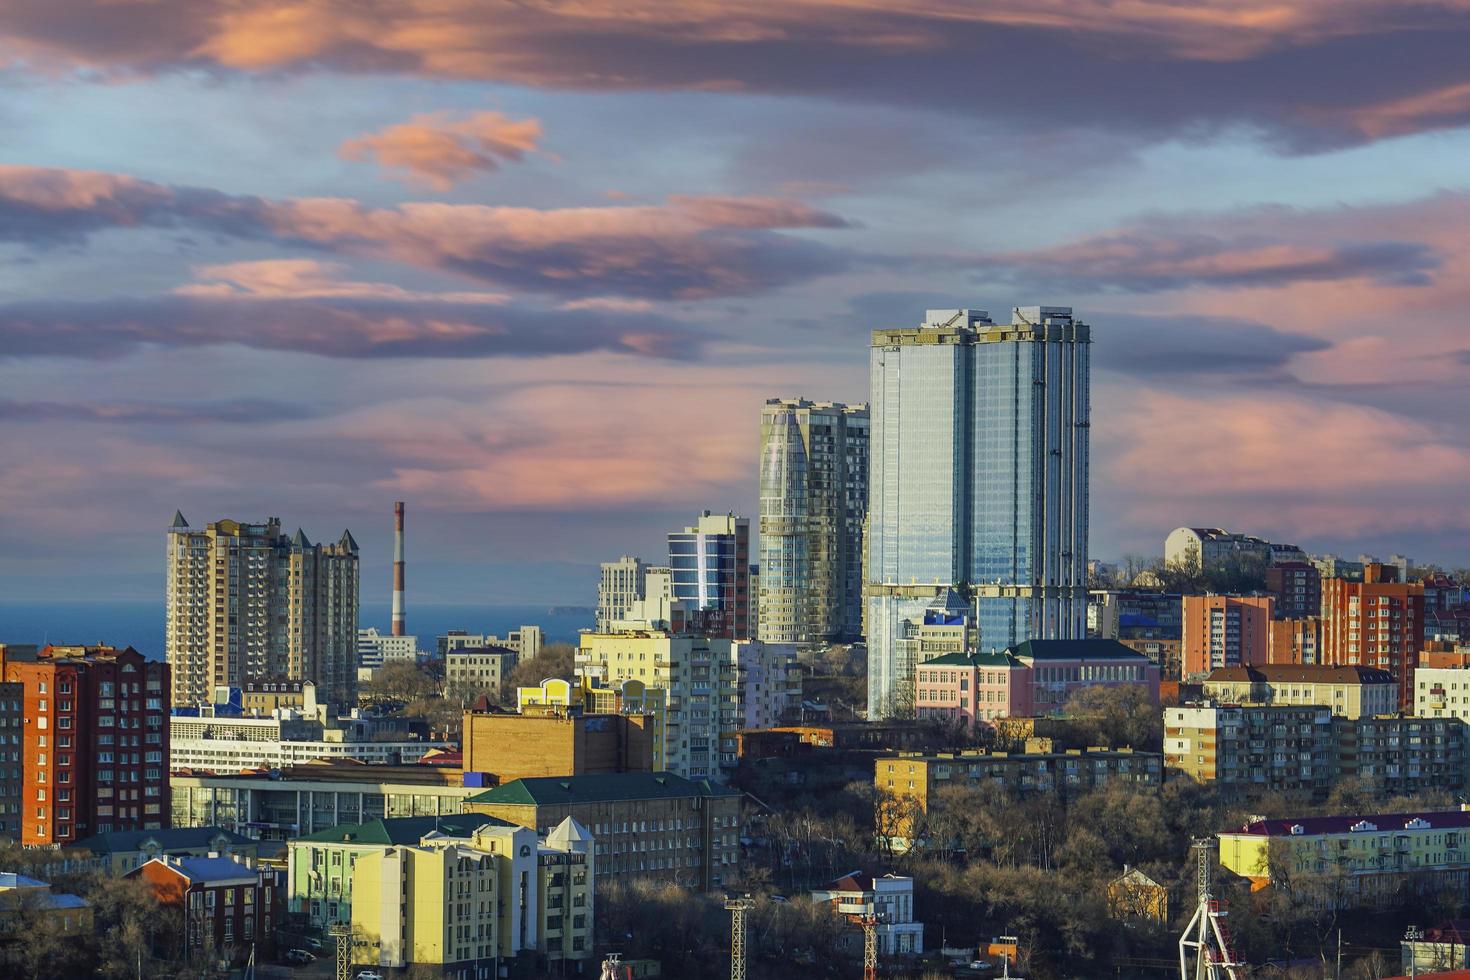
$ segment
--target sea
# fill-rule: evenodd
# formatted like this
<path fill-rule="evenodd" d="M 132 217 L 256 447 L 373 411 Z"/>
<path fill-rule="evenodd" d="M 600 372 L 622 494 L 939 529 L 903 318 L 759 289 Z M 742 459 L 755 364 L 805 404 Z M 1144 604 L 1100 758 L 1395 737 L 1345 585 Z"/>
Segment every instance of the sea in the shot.
<path fill-rule="evenodd" d="M 35 644 L 103 644 L 120 647 L 131 645 L 151 659 L 163 659 L 165 626 L 163 602 L 79 601 L 58 602 L 0 601 L 0 643 Z M 407 611 L 408 632 L 418 637 L 420 650 L 434 650 L 435 637 L 456 628 L 474 634 L 501 635 L 525 625 L 540 625 L 547 642 L 576 642 L 578 630 L 594 626 L 595 611 L 591 608 L 536 605 L 444 604 L 410 604 Z M 375 626 L 386 633 L 390 623 L 390 606 L 365 604 L 359 610 L 360 627 Z"/>

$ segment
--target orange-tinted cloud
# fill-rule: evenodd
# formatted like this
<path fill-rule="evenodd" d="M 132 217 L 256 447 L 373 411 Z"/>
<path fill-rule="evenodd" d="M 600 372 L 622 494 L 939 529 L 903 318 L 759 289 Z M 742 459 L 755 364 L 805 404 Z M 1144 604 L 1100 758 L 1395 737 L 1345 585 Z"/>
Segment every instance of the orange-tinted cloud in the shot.
<path fill-rule="evenodd" d="M 759 197 L 673 197 L 665 204 L 544 209 L 416 202 L 384 208 L 342 198 L 263 199 L 196 188 L 167 186 L 120 175 L 19 166 L 0 166 L 0 239 L 35 245 L 78 241 L 104 228 L 189 227 L 244 239 L 259 239 L 392 260 L 520 289 L 577 296 L 618 294 L 644 298 L 697 298 L 754 293 L 840 270 L 848 257 L 816 242 L 777 233 L 782 229 L 846 227 L 841 217 L 796 201 Z"/>
<path fill-rule="evenodd" d="M 200 267 L 194 270 L 196 278 L 206 281 L 182 285 L 172 290 L 175 295 L 217 298 L 276 299 L 331 298 L 394 301 L 437 301 L 449 303 L 506 303 L 510 297 L 503 293 L 464 291 L 429 292 L 409 290 L 391 283 L 355 281 L 340 278 L 346 267 L 340 264 L 306 259 L 272 259 L 219 264 Z"/>
<path fill-rule="evenodd" d="M 459 119 L 447 112 L 416 115 L 408 121 L 344 142 L 339 149 L 340 155 L 349 160 L 371 159 L 408 181 L 444 190 L 477 173 L 494 172 L 506 161 L 516 162 L 537 149 L 542 133 L 541 123 L 533 118 L 515 120 L 499 112 L 484 111 Z"/>

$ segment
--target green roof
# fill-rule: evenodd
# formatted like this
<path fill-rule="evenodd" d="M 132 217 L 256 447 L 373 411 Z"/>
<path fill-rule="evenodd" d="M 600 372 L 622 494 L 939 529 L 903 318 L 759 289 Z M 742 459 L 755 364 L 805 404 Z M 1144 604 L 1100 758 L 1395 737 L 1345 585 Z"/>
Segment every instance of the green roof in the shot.
<path fill-rule="evenodd" d="M 1105 659 L 1116 660 L 1123 659 L 1148 660 L 1146 656 L 1113 639 L 1094 638 L 1067 640 L 1029 640 L 1006 651 L 1017 657 L 1044 660 L 1076 659 L 1085 660 Z"/>
<path fill-rule="evenodd" d="M 705 780 L 691 780 L 670 772 L 632 772 L 574 776 L 528 777 L 519 779 L 466 799 L 465 804 L 556 805 L 688 797 L 719 797 L 740 796 L 739 791 Z"/>
<path fill-rule="evenodd" d="M 432 816 L 382 819 L 359 824 L 344 824 L 299 837 L 300 841 L 388 846 L 417 844 L 425 836 L 436 831 L 450 836 L 469 835 L 476 829 L 487 824 L 510 827 L 516 825 L 510 822 L 480 814 L 448 814 L 436 817 Z"/>
<path fill-rule="evenodd" d="M 921 662 L 919 666 L 1006 667 L 1022 666 L 1009 652 L 954 652 Z"/>
<path fill-rule="evenodd" d="M 162 850 L 167 851 L 175 849 L 207 847 L 222 836 L 229 845 L 242 845 L 259 844 L 257 840 L 229 831 L 217 826 L 206 827 L 116 831 L 98 834 L 79 840 L 70 846 L 77 849 L 85 849 L 97 854 L 129 852 L 139 850 L 146 841 L 156 841 Z"/>

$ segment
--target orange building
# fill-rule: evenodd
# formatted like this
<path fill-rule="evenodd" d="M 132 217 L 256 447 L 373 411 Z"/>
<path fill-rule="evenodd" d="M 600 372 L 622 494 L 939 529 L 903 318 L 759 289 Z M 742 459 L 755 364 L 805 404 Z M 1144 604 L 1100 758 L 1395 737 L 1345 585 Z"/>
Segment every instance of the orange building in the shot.
<path fill-rule="evenodd" d="M 1274 599 L 1268 596 L 1185 595 L 1183 599 L 1183 625 L 1182 680 L 1196 679 L 1219 667 L 1230 666 L 1251 666 L 1268 663 L 1270 659 L 1271 631 Z"/>
<path fill-rule="evenodd" d="M 1442 641 L 1430 641 L 1425 643 L 1419 655 L 1417 666 L 1428 668 L 1470 668 L 1470 646 L 1461 646 L 1455 643 Z"/>
<path fill-rule="evenodd" d="M 1296 619 L 1274 620 L 1270 623 L 1269 663 L 1285 665 L 1321 665 L 1322 640 L 1324 620 L 1319 615 L 1306 618 Z"/>
<path fill-rule="evenodd" d="M 1334 578 L 1324 579 L 1322 605 L 1324 622 L 1320 663 L 1334 665 L 1358 665 L 1376 667 L 1389 671 L 1399 685 L 1400 704 L 1407 710 L 1413 702 L 1413 672 L 1421 650 L 1424 609 L 1424 588 L 1422 584 L 1397 582 L 1398 570 L 1395 566 L 1369 562 L 1365 567 L 1363 582 Z"/>
<path fill-rule="evenodd" d="M 156 830 L 170 827 L 169 752 L 170 675 L 167 663 L 148 661 L 134 648 L 90 647 L 47 647 L 33 656 L 15 657 L 0 652 L 0 679 L 22 685 L 23 716 L 20 840 L 23 845 L 65 845 L 94 834 L 125 830 Z"/>

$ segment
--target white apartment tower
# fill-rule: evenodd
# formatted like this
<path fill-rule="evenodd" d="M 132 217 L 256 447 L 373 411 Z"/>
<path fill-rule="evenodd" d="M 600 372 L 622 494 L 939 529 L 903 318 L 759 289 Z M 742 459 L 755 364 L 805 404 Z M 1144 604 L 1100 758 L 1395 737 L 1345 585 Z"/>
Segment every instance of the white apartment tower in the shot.
<path fill-rule="evenodd" d="M 606 632 L 614 621 L 623 619 L 633 604 L 644 599 L 645 577 L 649 568 L 640 558 L 622 555 L 617 561 L 602 563 L 598 594 L 596 627 L 599 632 Z"/>
<path fill-rule="evenodd" d="M 324 699 L 346 708 L 355 703 L 359 565 L 358 546 L 348 531 L 334 544 L 312 544 L 300 530 L 292 537 L 283 536 L 278 518 L 254 525 L 224 519 L 194 531 L 177 511 L 167 536 L 166 650 L 173 677 L 173 703 L 179 707 L 211 702 L 215 687 L 240 687 L 247 677 L 313 681 Z"/>

